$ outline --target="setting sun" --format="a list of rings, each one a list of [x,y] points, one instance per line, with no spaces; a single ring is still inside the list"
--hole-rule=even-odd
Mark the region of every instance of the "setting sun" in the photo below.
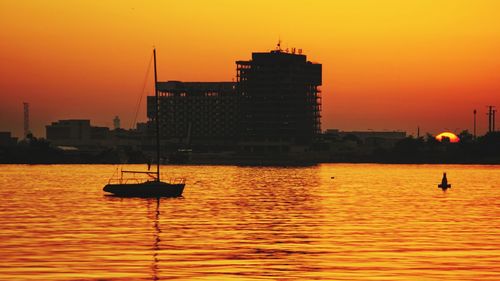
[[[458,143],[460,140],[460,138],[456,135],[454,133],[448,132],[444,132],[436,136],[436,140],[440,141],[441,143],[446,137],[452,143]]]

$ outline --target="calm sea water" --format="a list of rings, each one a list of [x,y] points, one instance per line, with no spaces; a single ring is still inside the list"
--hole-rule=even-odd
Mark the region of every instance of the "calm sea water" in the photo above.
[[[161,199],[120,198],[105,196],[102,189],[117,166],[107,165],[0,165],[0,280],[500,280],[500,166],[378,165],[323,164],[317,166],[296,168],[216,166],[168,166],[163,169],[164,176],[183,176],[188,179],[183,198]],[[445,170],[453,187],[445,193],[436,187]],[[125,166],[129,169],[143,169],[145,166]]]

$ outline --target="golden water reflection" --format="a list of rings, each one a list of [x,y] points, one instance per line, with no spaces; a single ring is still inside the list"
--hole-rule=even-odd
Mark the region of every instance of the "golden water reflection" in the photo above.
[[[169,166],[163,170],[171,176],[186,176],[188,180],[183,198],[146,199],[105,196],[101,190],[115,167],[104,165],[2,165],[0,177],[0,257],[0,279],[29,280],[314,280],[500,280],[500,212],[499,169],[495,166],[371,165],[324,164],[310,167]],[[445,192],[437,188],[443,170],[447,173],[453,188]]]

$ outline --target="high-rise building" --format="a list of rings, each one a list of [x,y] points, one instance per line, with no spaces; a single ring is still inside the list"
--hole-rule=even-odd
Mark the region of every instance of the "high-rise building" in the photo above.
[[[319,86],[322,82],[322,65],[308,61],[303,53],[286,52],[279,49],[269,52],[252,54],[252,61],[237,61],[237,82],[183,82],[177,81],[159,82],[157,86],[159,91],[161,135],[163,139],[176,139],[180,142],[214,143],[220,141],[238,143],[243,150],[252,151],[264,150],[269,151],[289,151],[291,145],[309,145],[321,132],[321,99]],[[155,97],[149,96],[147,101],[148,107],[147,115],[152,122],[155,116]]]
[[[279,49],[265,53],[253,53],[251,61],[237,61],[237,90],[241,99],[240,103],[242,117],[241,126],[243,139],[251,141],[264,142],[279,142],[293,144],[309,144],[321,131],[320,115],[321,109],[321,99],[319,87],[322,83],[322,65],[308,61],[305,55],[285,52]]]

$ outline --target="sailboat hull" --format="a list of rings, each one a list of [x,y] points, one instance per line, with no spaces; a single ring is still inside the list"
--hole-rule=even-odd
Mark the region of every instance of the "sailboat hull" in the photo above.
[[[114,195],[124,197],[178,197],[182,196],[185,184],[181,183],[176,184],[154,181],[148,181],[148,182],[132,184],[108,184],[102,189],[106,192],[111,193]]]

